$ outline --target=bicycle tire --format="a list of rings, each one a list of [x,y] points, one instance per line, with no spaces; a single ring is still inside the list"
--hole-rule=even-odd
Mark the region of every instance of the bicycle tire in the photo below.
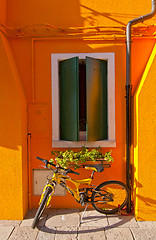
[[[107,181],[102,183],[96,187],[96,188],[93,192],[91,197],[91,201],[92,205],[96,211],[97,211],[104,214],[113,214],[117,212],[121,209],[127,204],[129,195],[129,191],[126,185],[122,182],[114,180],[110,180],[112,181]]]
[[[47,187],[45,191],[45,192],[42,202],[41,202],[39,207],[37,211],[32,224],[31,227],[34,229],[37,225],[40,218],[41,217],[46,206],[46,204],[48,200],[48,198],[52,191],[52,188],[51,187]]]

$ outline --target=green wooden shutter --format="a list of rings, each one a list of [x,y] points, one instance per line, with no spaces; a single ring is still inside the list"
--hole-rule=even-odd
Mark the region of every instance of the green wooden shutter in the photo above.
[[[79,78],[79,73],[78,68],[79,70],[79,64],[78,57],[74,57],[76,58],[67,59],[67,60],[60,61],[59,66],[59,73],[60,83],[59,81],[60,87],[59,85],[60,91],[60,139],[63,140],[74,141],[78,141],[79,139]]]
[[[90,141],[103,140],[108,138],[107,115],[107,61],[99,59],[89,58],[91,57],[86,57],[86,65],[87,97],[87,140]]]

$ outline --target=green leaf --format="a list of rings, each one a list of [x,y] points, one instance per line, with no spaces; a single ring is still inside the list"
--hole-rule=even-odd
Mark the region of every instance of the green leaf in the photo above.
[[[90,150],[84,146],[78,151],[74,152],[73,150],[69,149],[65,150],[64,152],[62,151],[52,151],[50,154],[56,158],[50,160],[53,162],[56,161],[57,163],[58,164],[63,167],[67,167],[70,166],[71,162],[73,164],[75,164],[74,168],[79,168],[81,164],[85,164],[87,161],[91,161],[95,162],[98,159],[103,159],[108,163],[113,161],[113,157],[111,155],[111,151],[109,151],[104,154],[101,153],[101,147],[95,148]]]

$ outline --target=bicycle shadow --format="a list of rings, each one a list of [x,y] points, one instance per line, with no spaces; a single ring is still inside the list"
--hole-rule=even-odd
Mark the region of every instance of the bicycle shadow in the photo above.
[[[86,216],[84,216],[82,222],[81,219],[82,211],[77,211],[73,210],[72,212],[70,209],[70,213],[67,213],[69,220],[71,216],[71,224],[67,224],[67,222],[64,226],[63,223],[57,226],[56,227],[54,223],[52,225],[54,226],[50,226],[50,221],[53,217],[55,218],[54,214],[49,214],[45,220],[45,225],[43,226],[38,227],[39,230],[46,233],[57,234],[83,234],[87,233],[98,232],[108,230],[113,228],[124,227],[129,225],[132,220],[134,225],[135,223],[137,228],[137,223],[132,215],[130,216],[120,216],[116,214],[110,215],[105,215],[98,213],[94,210],[90,210],[86,211]],[[79,221],[77,225],[73,226],[72,223],[73,217],[72,215],[76,213],[80,214],[79,215]],[[57,216],[57,218],[62,218],[63,215],[64,217],[65,212],[61,213],[61,210]],[[56,225],[57,225],[57,221],[56,220]]]

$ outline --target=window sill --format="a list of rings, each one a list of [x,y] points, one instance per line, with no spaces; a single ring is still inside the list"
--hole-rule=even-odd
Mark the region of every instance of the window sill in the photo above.
[[[65,148],[63,147],[71,148],[78,147],[78,148],[83,146],[88,147],[116,147],[116,141],[110,140],[93,141],[88,141],[90,142],[84,141],[79,141],[79,142],[58,140],[59,141],[52,141],[52,147],[55,148]]]

